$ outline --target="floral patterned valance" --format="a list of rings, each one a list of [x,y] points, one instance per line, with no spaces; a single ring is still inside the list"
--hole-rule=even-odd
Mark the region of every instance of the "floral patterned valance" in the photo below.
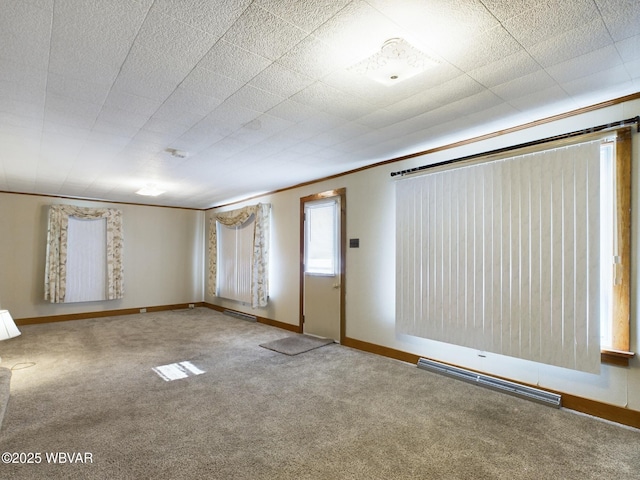
[[[107,300],[123,298],[123,244],[122,211],[117,209],[107,208],[88,208],[69,205],[51,205],[49,211],[44,298],[52,303],[61,303],[65,302],[66,285],[67,245],[69,216],[84,219],[96,219],[105,218],[107,223],[106,229],[107,271]]]
[[[216,214],[210,218],[209,233],[209,276],[208,281],[210,294],[215,296],[217,291],[217,238],[216,221],[229,228],[237,228],[254,219],[253,255],[251,273],[252,308],[263,307],[267,305],[268,299],[268,263],[270,212],[271,204],[257,204],[226,212]]]

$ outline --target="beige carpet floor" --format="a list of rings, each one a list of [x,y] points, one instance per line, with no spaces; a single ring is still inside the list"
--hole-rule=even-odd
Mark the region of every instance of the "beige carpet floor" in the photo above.
[[[640,431],[516,398],[428,372],[411,365],[333,344],[291,357],[258,346],[287,335],[283,330],[224,316],[207,308],[184,311],[154,313],[22,327],[23,335],[0,344],[3,366],[14,366],[10,397],[0,435],[0,452],[41,454],[40,464],[1,463],[0,479],[381,479],[640,479]],[[186,361],[202,374],[186,369],[187,377],[166,382],[152,368]],[[53,464],[51,455],[57,452],[89,453],[91,462]]]

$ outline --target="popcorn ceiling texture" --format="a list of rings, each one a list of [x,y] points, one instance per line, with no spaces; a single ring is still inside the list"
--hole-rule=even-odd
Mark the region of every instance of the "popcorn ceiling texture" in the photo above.
[[[472,128],[508,120],[514,123],[538,119],[542,108],[557,113],[640,91],[640,2],[613,0],[548,1],[510,0],[405,1],[373,0],[312,0],[285,2],[272,0],[184,1],[3,0],[0,22],[0,140],[4,149],[0,161],[0,190],[64,195],[140,202],[133,192],[151,180],[166,186],[167,194],[144,202],[203,208],[237,197],[293,185],[417,151],[426,141],[438,146],[451,132],[460,135]],[[349,71],[348,67],[377,51],[387,38],[404,37],[441,62],[428,71],[390,89]],[[162,153],[167,146],[191,153],[183,162]]]

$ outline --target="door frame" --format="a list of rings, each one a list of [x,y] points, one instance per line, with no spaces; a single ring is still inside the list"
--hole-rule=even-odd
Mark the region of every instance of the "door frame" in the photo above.
[[[309,202],[315,201],[327,198],[339,197],[340,201],[340,217],[339,221],[340,229],[340,238],[338,243],[339,253],[338,252],[339,260],[340,307],[340,337],[337,341],[341,342],[346,336],[345,300],[346,296],[345,290],[346,254],[346,188],[339,188],[318,193],[300,198],[300,215],[299,219],[300,229],[300,274],[299,281],[300,285],[299,310],[299,332],[304,333],[304,294],[305,276],[304,272],[305,246],[305,204]]]

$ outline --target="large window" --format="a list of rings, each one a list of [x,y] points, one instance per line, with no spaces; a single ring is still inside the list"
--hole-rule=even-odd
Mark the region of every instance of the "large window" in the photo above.
[[[44,296],[45,300],[55,303],[120,299],[124,294],[123,269],[123,241],[122,210],[108,208],[88,208],[69,205],[53,205],[49,207]]]
[[[67,244],[67,278],[65,302],[76,302],[99,301],[107,299],[107,271],[106,218],[90,219],[82,219],[69,216]]]
[[[212,295],[248,303],[254,308],[267,306],[268,301],[270,210],[271,206],[267,204],[258,204],[231,211],[214,214],[210,217],[209,234],[209,262],[208,291]]]
[[[560,145],[545,150],[443,170],[399,181],[397,187],[397,327],[399,332],[568,368],[596,372],[599,368],[602,347],[628,350],[628,332],[626,347],[614,347],[619,326],[628,328],[628,259],[624,255],[628,225],[619,213],[629,209],[621,205],[620,192],[626,188],[619,164],[621,139],[615,142],[598,140],[574,145]],[[615,289],[627,283],[626,314],[620,310],[625,302]]]

